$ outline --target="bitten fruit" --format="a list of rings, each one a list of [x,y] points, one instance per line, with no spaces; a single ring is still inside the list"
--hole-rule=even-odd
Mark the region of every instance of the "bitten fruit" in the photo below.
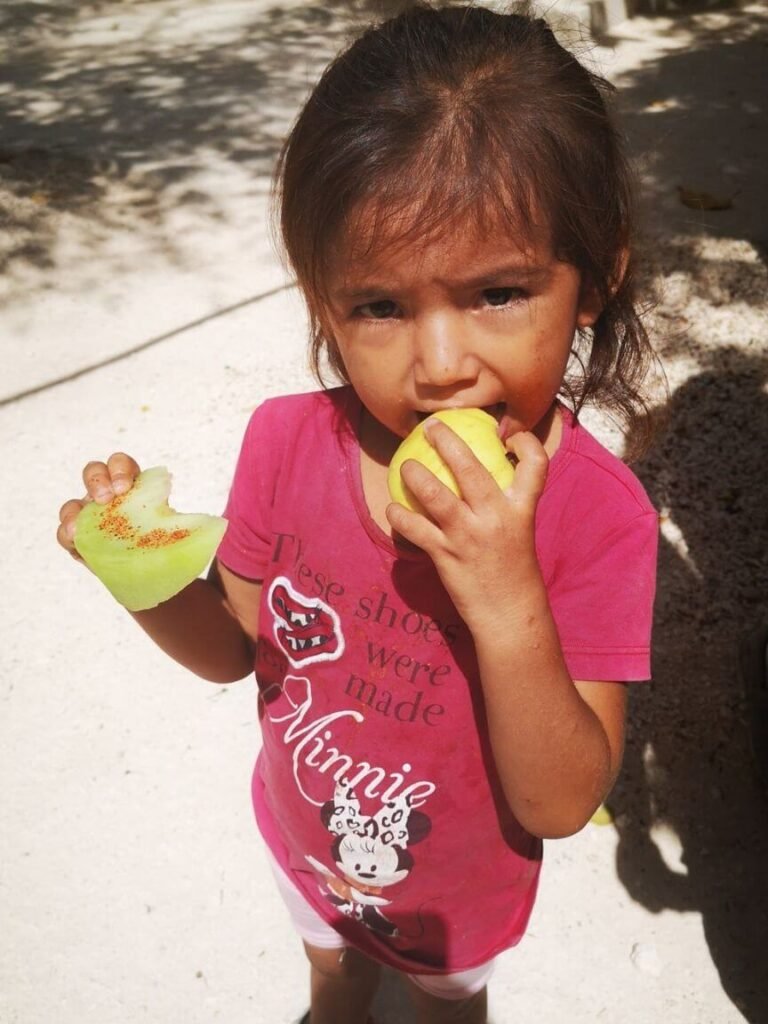
[[[483,410],[475,408],[443,410],[433,414],[434,418],[440,419],[464,440],[502,489],[511,485],[514,475],[514,469],[507,457],[507,452],[498,434],[498,425],[495,419]],[[423,508],[401,478],[401,465],[408,459],[415,459],[428,469],[455,494],[460,496],[460,489],[453,474],[436,450],[427,440],[422,422],[408,435],[395,452],[388,470],[388,489],[392,499],[415,511],[424,512]]]
[[[199,576],[212,558],[227,528],[227,521],[220,517],[202,514],[181,514],[169,507],[168,500],[171,488],[171,476],[165,467],[154,467],[141,472],[129,491],[104,505],[89,501],[77,516],[74,545],[84,561],[118,601],[130,611],[139,611],[154,607],[173,596]]]

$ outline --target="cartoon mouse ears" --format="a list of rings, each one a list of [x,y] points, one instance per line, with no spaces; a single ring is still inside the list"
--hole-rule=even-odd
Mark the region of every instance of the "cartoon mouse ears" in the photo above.
[[[326,803],[321,810],[321,820],[330,833],[336,836],[354,834],[377,840],[383,845],[403,847],[423,840],[431,831],[431,821],[427,815],[411,808],[408,797],[400,796],[386,802],[377,813],[371,816],[364,816],[361,812],[360,805],[353,788],[345,778],[336,783],[333,800]]]

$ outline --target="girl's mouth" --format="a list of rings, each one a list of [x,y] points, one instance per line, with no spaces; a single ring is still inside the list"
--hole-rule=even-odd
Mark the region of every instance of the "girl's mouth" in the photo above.
[[[490,406],[483,407],[485,411],[491,415],[499,424],[506,411],[506,403],[502,401]]]
[[[494,418],[499,424],[506,411],[506,403],[502,401],[491,405],[479,407]],[[439,411],[444,411],[444,409],[429,410],[431,411],[416,410],[416,414],[419,422],[422,422]],[[475,406],[467,406],[465,407],[445,407],[448,408],[479,408]]]

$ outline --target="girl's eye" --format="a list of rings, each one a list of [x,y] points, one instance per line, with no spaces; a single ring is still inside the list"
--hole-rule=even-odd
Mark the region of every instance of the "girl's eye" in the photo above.
[[[486,288],[482,293],[483,300],[490,306],[495,307],[502,307],[508,305],[525,297],[525,293],[523,289],[511,287]]]
[[[382,299],[359,306],[355,310],[356,314],[365,318],[378,320],[391,318],[396,316],[398,307],[394,301],[386,299]]]

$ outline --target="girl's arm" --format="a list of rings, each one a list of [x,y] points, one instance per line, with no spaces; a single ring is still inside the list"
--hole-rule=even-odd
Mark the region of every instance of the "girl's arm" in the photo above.
[[[625,686],[613,683],[575,682],[568,673],[535,551],[534,528],[536,506],[546,480],[548,459],[539,441],[532,434],[517,434],[510,443],[519,461],[513,484],[504,494],[459,438],[440,422],[430,425],[429,438],[459,480],[463,501],[455,496],[418,463],[407,462],[402,475],[429,514],[428,518],[391,504],[387,512],[392,527],[430,554],[445,586],[474,638],[483,691],[489,736],[499,777],[509,806],[522,825],[533,834],[549,838],[570,835],[582,828],[613,785],[620,764],[624,742]]]
[[[490,741],[505,796],[516,817],[529,831],[543,838],[557,838],[575,833],[583,827],[614,784],[623,755],[626,687],[620,683],[573,681],[568,673],[543,584],[531,586],[524,600],[494,628],[474,628],[473,633],[483,689]]]
[[[220,683],[234,682],[252,672],[261,588],[260,582],[242,579],[215,561],[207,579],[198,579],[172,598],[153,609],[132,613],[135,620],[160,648],[181,664],[203,678]],[[129,489],[139,471],[138,464],[127,455],[116,453],[106,463],[92,462],[86,466],[83,475],[87,493],[83,500],[73,499],[65,503],[60,510],[59,543],[80,561],[73,542],[77,515],[85,502],[92,499],[105,504],[116,495]]]
[[[244,678],[253,671],[254,654],[261,588],[261,583],[240,578],[215,561],[207,579],[196,580],[173,598],[152,609],[131,613],[138,624],[165,653],[202,678],[218,683],[230,683]]]

